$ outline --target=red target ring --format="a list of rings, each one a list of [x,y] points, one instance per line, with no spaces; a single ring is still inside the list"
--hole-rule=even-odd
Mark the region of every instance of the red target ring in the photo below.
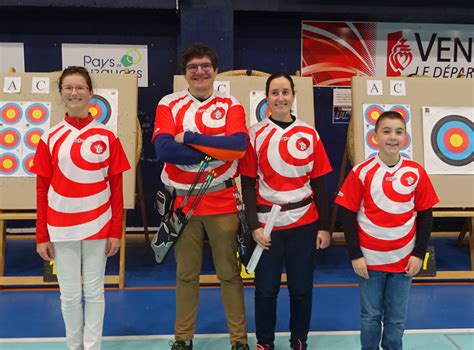
[[[374,129],[370,129],[366,135],[366,143],[370,149],[378,150],[379,148],[379,144],[376,142],[375,137],[375,131]]]
[[[447,130],[444,136],[444,143],[447,149],[451,152],[456,153],[460,153],[465,151],[469,145],[469,137],[467,133],[463,129],[459,128],[454,128]]]
[[[18,171],[19,167],[19,160],[17,156],[15,154],[11,153],[5,153],[1,155],[0,156],[0,173],[6,175],[12,175]]]
[[[32,171],[33,163],[35,154],[34,153],[30,153],[32,154],[29,154],[25,157],[24,158],[22,163],[22,167],[25,173],[26,173],[29,175],[34,175],[34,173]]]
[[[91,116],[95,119],[105,125],[110,120],[112,111],[111,106],[107,99],[100,95],[95,95],[89,100],[88,107],[88,111]]]
[[[266,98],[263,98],[258,104],[256,110],[256,118],[259,122],[266,119],[270,117],[271,113],[270,109],[268,105]]]
[[[1,112],[1,120],[3,123],[11,125],[19,122],[22,116],[22,111],[21,106],[16,103],[7,103],[2,107]]]
[[[377,105],[371,105],[365,110],[364,117],[365,119],[370,125],[375,126],[376,122],[379,117],[384,111],[384,110],[381,106]]]
[[[3,149],[10,150],[15,148],[19,145],[21,138],[19,131],[14,128],[6,128],[0,131],[0,148]]]
[[[397,112],[401,114],[405,121],[405,123],[408,123],[410,119],[410,115],[409,110],[404,106],[400,105],[396,105],[392,107],[389,110]]]
[[[44,123],[49,117],[49,111],[46,105],[42,103],[32,103],[27,109],[25,114],[28,121],[30,123],[34,125],[38,125]]]
[[[28,130],[24,135],[24,144],[31,150],[36,150],[41,138],[42,133],[43,134],[44,130],[39,128],[35,128]]]

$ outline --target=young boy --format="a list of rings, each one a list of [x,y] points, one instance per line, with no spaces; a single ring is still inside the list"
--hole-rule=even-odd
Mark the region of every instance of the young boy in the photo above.
[[[431,233],[432,219],[432,207],[439,201],[431,182],[424,169],[419,164],[400,155],[400,149],[403,145],[406,137],[406,127],[404,118],[397,112],[389,111],[381,114],[376,123],[375,130],[375,138],[379,146],[378,154],[354,166],[344,183],[335,202],[342,206],[344,231],[347,246],[355,273],[360,277],[361,307],[361,345],[363,350],[379,349],[380,340],[383,349],[397,350],[402,348],[402,339],[407,309],[409,291],[412,277],[420,270]]]

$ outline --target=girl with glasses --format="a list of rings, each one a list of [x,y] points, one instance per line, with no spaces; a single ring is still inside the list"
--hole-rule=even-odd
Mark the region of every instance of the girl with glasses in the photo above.
[[[42,135],[35,156],[33,170],[37,175],[37,226],[36,230],[37,252],[46,262],[54,259],[61,295],[61,308],[66,330],[67,345],[70,350],[98,350],[101,346],[102,330],[104,315],[104,276],[107,257],[114,255],[119,250],[122,233],[123,200],[122,185],[122,173],[131,168],[116,133],[94,119],[88,112],[88,103],[93,94],[91,78],[85,68],[72,66],[64,70],[59,79],[59,92],[66,107],[66,113],[64,119]],[[84,295],[84,309],[82,300]]]

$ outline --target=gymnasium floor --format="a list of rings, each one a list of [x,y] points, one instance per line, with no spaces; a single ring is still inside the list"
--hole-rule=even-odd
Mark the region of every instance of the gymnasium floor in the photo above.
[[[121,349],[146,349],[167,350],[169,341],[173,338],[174,310],[174,275],[175,267],[173,257],[168,257],[164,265],[155,265],[151,252],[138,248],[128,248],[127,253],[126,289],[106,288],[106,315],[104,325],[104,350]],[[407,330],[404,340],[404,349],[448,350],[453,349],[474,350],[474,283],[469,281],[456,283],[414,283],[410,297]],[[359,325],[359,290],[344,247],[334,246],[318,254],[313,293],[313,315],[308,349],[346,350],[359,349],[358,333]],[[0,350],[46,350],[67,349],[63,338],[64,328],[60,312],[58,289],[28,289],[0,288]],[[213,350],[230,349],[219,288],[205,285],[201,290],[201,299],[194,350]],[[7,245],[6,275],[40,274],[42,263],[34,254],[34,243],[29,241],[9,241]],[[432,242],[436,248],[438,270],[470,270],[468,247],[455,247],[455,238],[434,238]],[[282,286],[278,306],[277,339],[277,349],[288,349],[288,289]],[[245,296],[250,343],[254,344],[253,286],[245,287]],[[213,273],[207,250],[202,273]],[[116,258],[109,260],[108,273],[116,274],[118,263]]]

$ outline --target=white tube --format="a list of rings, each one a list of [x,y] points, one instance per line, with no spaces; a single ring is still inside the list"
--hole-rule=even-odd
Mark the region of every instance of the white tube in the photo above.
[[[282,207],[278,205],[273,205],[269,214],[264,230],[263,234],[265,237],[269,237],[273,229],[273,227]],[[255,248],[247,266],[247,272],[252,275],[255,271],[256,267],[263,252],[263,248],[261,246],[257,245]]]

